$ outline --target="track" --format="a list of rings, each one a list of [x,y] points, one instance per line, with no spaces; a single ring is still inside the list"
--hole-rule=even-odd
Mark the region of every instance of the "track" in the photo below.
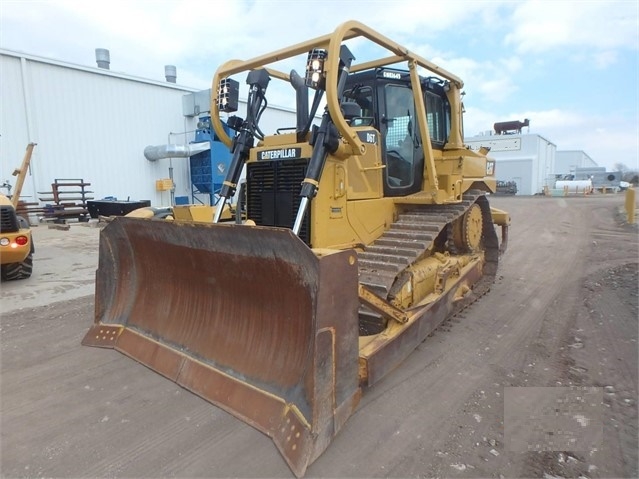
[[[358,255],[359,267],[359,282],[383,299],[387,299],[394,283],[402,272],[431,251],[437,238],[446,229],[448,238],[452,238],[452,223],[467,212],[473,204],[478,203],[482,212],[482,243],[484,247],[485,259],[484,273],[473,289],[474,294],[469,296],[457,305],[455,312],[460,310],[487,292],[494,281],[498,266],[499,252],[499,242],[493,224],[489,206],[484,191],[471,190],[464,194],[462,203],[450,205],[422,205],[402,214],[380,238]],[[360,322],[365,325],[374,323],[379,319],[380,315],[363,306],[360,310]],[[455,253],[453,242],[449,239],[446,245],[447,250]]]

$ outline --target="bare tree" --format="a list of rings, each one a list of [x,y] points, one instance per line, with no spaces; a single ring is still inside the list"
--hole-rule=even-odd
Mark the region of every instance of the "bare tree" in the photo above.
[[[614,171],[618,171],[622,173],[622,177],[627,171],[628,173],[629,169],[624,163],[618,162],[613,165]]]
[[[613,165],[615,171],[621,172],[621,179],[636,186],[639,182],[639,171],[631,169],[623,163],[619,162]]]

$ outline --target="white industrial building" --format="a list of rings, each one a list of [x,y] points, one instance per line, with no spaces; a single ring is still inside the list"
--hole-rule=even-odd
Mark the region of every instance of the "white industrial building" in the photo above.
[[[496,160],[495,171],[496,179],[502,181],[513,181],[517,183],[517,190],[519,195],[532,195],[542,193],[545,186],[553,187],[556,153],[556,145],[549,140],[539,135],[519,133],[496,135],[491,131],[481,135],[465,138],[465,142],[471,149],[476,150],[482,147],[490,148],[489,156]]]
[[[199,113],[208,110],[208,105],[194,105],[193,99],[197,90],[172,83],[167,71],[167,82],[144,79],[101,68],[76,65],[12,51],[0,50],[1,91],[0,138],[0,181],[13,183],[11,173],[20,165],[28,143],[35,142],[29,175],[26,179],[21,196],[28,202],[37,202],[52,189],[51,184],[57,179],[82,180],[90,185],[90,196],[96,199],[114,197],[120,200],[150,200],[153,206],[171,205],[171,196],[191,196],[188,158],[169,158],[153,161],[145,159],[144,150],[148,145],[187,144],[193,140]],[[274,133],[276,128],[295,125],[294,110],[270,106],[259,125],[266,134]],[[173,178],[175,191],[158,190],[158,181]],[[245,103],[240,103],[240,117],[246,108]]]
[[[597,167],[597,163],[588,155],[584,151],[578,150],[562,150],[556,152],[555,165],[555,175],[559,175],[563,176],[570,175],[575,175],[577,169],[582,168],[592,168]]]

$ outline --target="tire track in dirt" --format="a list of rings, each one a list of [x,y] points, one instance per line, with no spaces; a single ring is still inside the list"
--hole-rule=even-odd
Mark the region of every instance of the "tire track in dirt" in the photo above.
[[[637,423],[636,404],[628,405],[619,400],[624,396],[636,398],[637,356],[637,298],[636,294],[637,276],[637,230],[624,225],[617,214],[615,205],[608,204],[589,209],[594,225],[588,236],[588,248],[584,262],[586,272],[581,279],[578,295],[579,300],[574,307],[564,311],[571,319],[561,333],[556,354],[557,384],[575,387],[603,387],[602,417],[604,441],[600,446],[587,451],[549,451],[530,456],[526,472],[534,477],[543,473],[563,477],[637,477]],[[609,280],[619,268],[634,271],[634,276],[618,283]],[[617,296],[616,290],[634,293],[628,309],[619,308],[624,301]],[[627,390],[630,384],[630,391],[617,395],[615,387]],[[596,289],[601,289],[605,298],[598,297]],[[631,346],[622,352],[625,343]],[[603,310],[613,314],[601,314]],[[609,359],[614,356],[614,365]]]

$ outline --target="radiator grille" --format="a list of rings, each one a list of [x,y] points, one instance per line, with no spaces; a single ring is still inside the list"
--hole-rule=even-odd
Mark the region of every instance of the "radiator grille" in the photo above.
[[[10,233],[11,232],[17,232],[19,229],[17,218],[14,208],[9,206],[0,206],[0,232]]]
[[[305,177],[309,159],[297,159],[295,160],[263,161],[247,164],[247,217],[252,220],[258,225],[291,228],[292,230],[301,200],[300,196],[301,184]],[[300,238],[310,247],[310,207],[307,212],[299,234]]]

